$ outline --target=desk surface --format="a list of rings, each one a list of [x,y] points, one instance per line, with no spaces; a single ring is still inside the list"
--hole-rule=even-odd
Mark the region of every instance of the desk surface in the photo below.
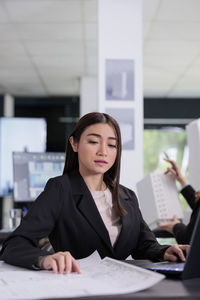
[[[139,292],[127,294],[118,295],[100,296],[87,296],[81,297],[59,298],[46,298],[46,300],[56,300],[60,299],[65,300],[63,299],[70,300],[109,300],[124,299],[145,300],[152,299],[156,300],[160,299],[165,300],[179,300],[183,299],[194,300],[200,299],[200,278],[193,279],[187,280],[183,280],[175,278],[167,278],[147,289]],[[146,261],[129,261],[129,263],[139,266],[145,265]]]
[[[166,278],[157,284],[145,290],[139,292],[127,294],[120,295],[98,296],[78,297],[74,298],[62,298],[62,300],[66,299],[67,300],[109,300],[124,299],[145,300],[149,300],[153,299],[158,300],[158,299],[165,300],[179,300],[183,299],[194,300],[200,299],[200,278],[192,279],[183,281],[183,280],[175,278]],[[127,262],[141,267],[147,264],[148,261],[142,260],[138,260],[134,261],[132,260]],[[54,298],[53,300],[59,300]]]
[[[67,300],[104,300],[124,299],[145,300],[152,299],[159,300],[157,299],[168,300],[179,300],[183,299],[194,300],[200,299],[200,278],[194,279],[183,281],[175,279],[165,279],[160,282],[152,287],[140,292],[128,294],[121,295],[103,296],[92,296],[88,297],[70,298],[62,298],[62,300],[66,299]],[[55,298],[51,298],[51,300],[59,300]]]

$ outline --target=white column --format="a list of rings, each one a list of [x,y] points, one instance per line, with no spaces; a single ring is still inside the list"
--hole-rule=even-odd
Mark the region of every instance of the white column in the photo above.
[[[98,110],[102,112],[107,112],[117,119],[120,125],[122,133],[123,147],[121,177],[121,183],[130,188],[135,190],[136,183],[143,177],[143,103],[142,70],[142,0],[98,0]]]
[[[98,103],[97,84],[97,77],[83,77],[81,78],[80,87],[80,116],[82,116],[87,113],[95,111],[98,111]]]
[[[4,97],[4,104],[3,113],[4,117],[13,117],[14,115],[14,97],[9,94],[5,94]]]
[[[13,197],[11,196],[4,196],[2,202],[2,227],[4,228],[8,228],[9,212],[12,207],[13,209]],[[5,94],[4,96],[3,105],[3,116],[6,117],[14,117],[14,110],[15,100],[13,96],[9,94]]]

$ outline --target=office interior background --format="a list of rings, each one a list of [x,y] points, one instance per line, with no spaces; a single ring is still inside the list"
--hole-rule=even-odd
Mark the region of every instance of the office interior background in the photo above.
[[[87,77],[96,78],[98,65],[98,0],[0,0],[0,117],[45,118],[47,125],[47,137],[46,152],[65,152],[66,139],[80,116],[80,95],[81,77]],[[163,153],[166,152],[177,161],[186,177],[188,176],[188,152],[185,126],[192,120],[199,118],[200,108],[200,0],[142,0],[143,38],[143,68],[144,153],[144,176],[157,168],[166,168],[163,164]],[[13,137],[8,135],[8,139]]]

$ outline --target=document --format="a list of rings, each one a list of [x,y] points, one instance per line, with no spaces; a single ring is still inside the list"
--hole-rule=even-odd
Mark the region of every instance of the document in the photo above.
[[[165,276],[154,272],[106,257],[102,260],[96,251],[92,255],[84,259],[78,261],[83,274],[72,273],[70,274],[55,274],[50,271],[33,271],[12,266],[0,261],[0,299],[8,300],[17,299],[33,299],[31,300],[39,299],[69,297],[91,296],[96,295],[109,295],[131,293],[148,288],[162,280]]]
[[[167,222],[172,219],[174,214],[180,219],[184,218],[183,217],[183,211],[181,207],[180,198],[179,200],[176,184],[173,176],[167,175],[160,171],[156,169],[147,176],[137,183],[137,191],[139,199],[139,202],[143,217],[152,230],[153,229],[157,228],[157,222]]]

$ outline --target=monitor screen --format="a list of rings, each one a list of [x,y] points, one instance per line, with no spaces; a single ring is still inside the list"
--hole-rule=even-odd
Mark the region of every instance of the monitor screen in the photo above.
[[[27,202],[34,201],[37,197],[43,190],[48,179],[54,177],[61,175],[63,171],[65,159],[65,153],[51,152],[42,153],[24,152],[13,152],[13,157],[14,179],[14,201],[19,202]]]
[[[46,123],[45,119],[41,118],[8,118],[4,117],[0,119],[0,196],[12,195],[13,189],[13,171],[12,156],[12,152],[17,151],[46,152]]]
[[[46,152],[46,123],[45,119],[41,118],[0,118],[0,196],[12,195],[13,189],[13,176],[12,151],[21,151]]]

